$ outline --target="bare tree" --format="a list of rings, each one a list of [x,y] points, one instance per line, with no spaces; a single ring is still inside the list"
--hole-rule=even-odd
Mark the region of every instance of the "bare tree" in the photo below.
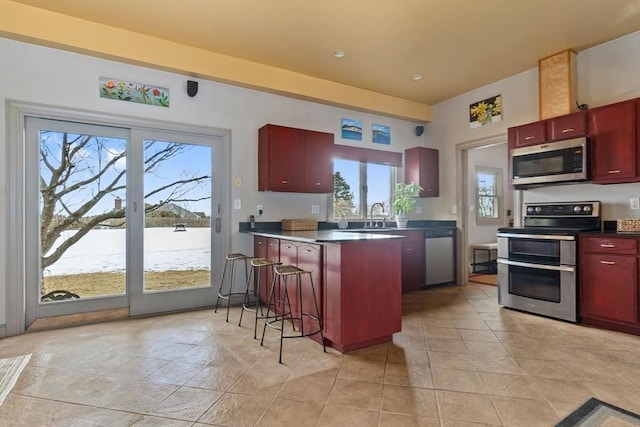
[[[43,270],[57,261],[71,247],[97,226],[111,226],[116,227],[124,225],[125,209],[121,207],[104,208],[111,197],[124,199],[126,187],[126,146],[124,140],[71,133],[42,132],[40,146],[40,185],[41,207],[40,223],[41,249],[41,269]],[[179,177],[172,178],[156,188],[146,189],[145,200],[162,195],[163,200],[155,203],[144,203],[145,212],[155,211],[168,204],[209,199],[211,196],[189,198],[190,191],[209,180],[211,176],[182,171]],[[185,144],[145,140],[144,174],[158,174],[162,165],[192,147]],[[65,231],[76,231],[56,247],[55,243]]]

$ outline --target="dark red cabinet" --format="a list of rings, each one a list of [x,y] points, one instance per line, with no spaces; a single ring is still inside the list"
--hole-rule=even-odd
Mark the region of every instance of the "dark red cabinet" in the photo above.
[[[544,120],[539,122],[535,122],[515,127],[513,135],[514,140],[512,142],[510,148],[517,148],[532,145],[543,143],[547,141],[546,124]]]
[[[259,129],[258,154],[258,191],[267,191],[317,193],[333,193],[333,166],[332,162],[334,138],[333,134],[268,124]]]
[[[635,111],[635,102],[628,101],[592,109],[589,113],[591,148],[592,182],[597,183],[611,183],[632,181],[638,176],[637,169],[637,145],[635,137],[635,124],[636,120]]]
[[[424,269],[425,263],[425,239],[423,230],[411,230],[405,231],[393,230],[393,235],[402,235],[406,237],[401,243],[402,256],[401,260],[402,270],[402,292],[408,292],[418,290],[425,284],[425,273]]]
[[[640,320],[639,313],[640,307],[639,292],[640,284],[638,280],[638,238],[599,236],[580,236],[580,267],[579,308],[581,319],[585,323],[616,330],[640,334]]]
[[[439,151],[435,149],[423,147],[415,147],[410,149],[405,150],[405,183],[414,182],[418,184],[423,188],[418,196],[422,198],[431,197],[439,197]]]
[[[577,112],[549,119],[548,122],[549,136],[551,141],[574,138],[586,135],[588,130],[587,121],[587,111],[579,111]]]

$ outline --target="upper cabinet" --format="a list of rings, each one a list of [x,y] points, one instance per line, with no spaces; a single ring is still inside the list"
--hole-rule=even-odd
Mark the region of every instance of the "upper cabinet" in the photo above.
[[[594,183],[612,183],[633,181],[638,175],[637,170],[637,153],[638,147],[635,139],[636,125],[635,107],[636,101],[632,100],[596,108],[589,111],[591,150],[592,165],[591,170],[592,174],[591,178]]]
[[[420,185],[423,189],[418,196],[423,198],[439,196],[439,150],[423,147],[417,147],[405,150],[405,183],[414,182]]]
[[[587,123],[587,111],[579,111],[574,113],[549,119],[547,123],[548,127],[550,140],[553,141],[576,137],[585,136],[588,130]]]
[[[579,111],[574,113],[545,120],[526,124],[510,128],[508,135],[510,149],[517,148],[577,137],[587,135],[588,128],[587,111]]]
[[[309,193],[333,193],[333,166],[332,162],[334,138],[333,134],[268,124],[259,129],[258,160],[258,191],[296,192]]]

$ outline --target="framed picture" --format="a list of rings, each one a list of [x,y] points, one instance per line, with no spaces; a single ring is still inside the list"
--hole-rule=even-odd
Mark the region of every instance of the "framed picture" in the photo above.
[[[104,77],[100,77],[99,81],[100,93],[100,97],[105,98],[164,107],[169,107],[169,89],[152,85],[139,83],[130,82]]]
[[[362,121],[345,118],[341,118],[341,135],[342,139],[346,139],[362,141]]]
[[[502,120],[502,106],[501,95],[496,95],[496,96],[471,104],[469,108],[469,114],[470,128],[475,128],[487,125],[488,124],[498,122]]]
[[[390,145],[390,127],[385,125],[372,124],[372,142],[380,144]]]

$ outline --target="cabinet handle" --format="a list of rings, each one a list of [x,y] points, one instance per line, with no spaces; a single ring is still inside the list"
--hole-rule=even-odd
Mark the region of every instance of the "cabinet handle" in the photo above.
[[[258,245],[262,245],[265,244],[261,241],[258,241],[257,243]]]
[[[606,248],[613,248],[617,247],[613,244],[604,244],[604,243],[600,245],[601,247]]]
[[[413,251],[413,248],[406,248],[406,250],[407,252],[412,251]]]
[[[282,180],[281,183],[283,184],[287,184],[288,182],[288,180]]]
[[[315,184],[316,186],[320,186],[322,184],[320,182],[316,182]]]
[[[616,174],[621,173],[621,170],[611,170],[607,172],[610,174]]]
[[[531,140],[537,138],[534,136],[528,136],[523,139],[527,140]]]
[[[573,128],[566,128],[568,129],[564,129],[563,128],[562,133],[574,132],[576,130]]]
[[[616,263],[612,261],[600,261],[601,264],[610,265],[615,265]]]

